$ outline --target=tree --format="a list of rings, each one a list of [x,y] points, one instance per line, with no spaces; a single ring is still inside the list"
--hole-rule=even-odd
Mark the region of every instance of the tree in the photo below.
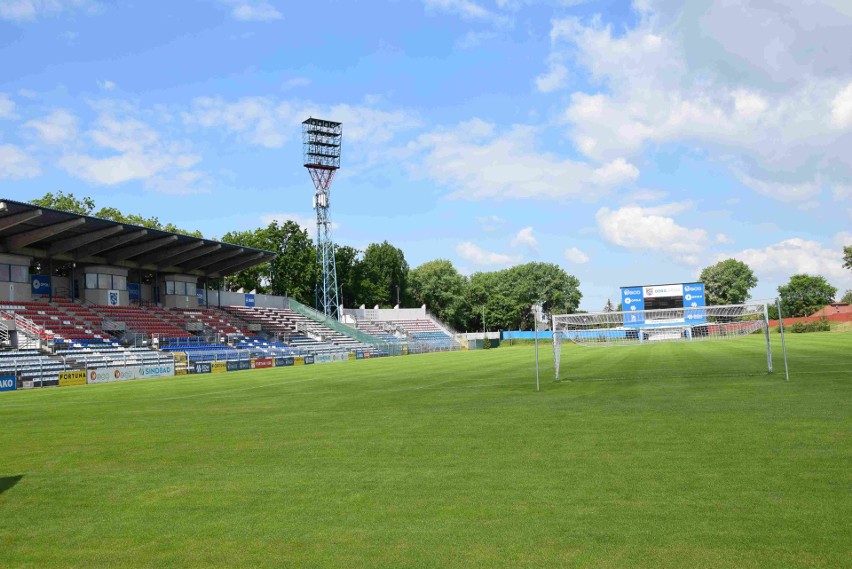
[[[489,328],[530,330],[533,326],[532,304],[542,302],[547,313],[571,313],[576,311],[582,296],[579,290],[579,281],[554,264],[532,262],[499,271],[487,273],[476,273],[471,276],[468,294],[468,301],[471,308],[468,329],[481,329],[481,307],[485,306],[487,310],[487,323]]]
[[[608,298],[603,310],[605,312],[613,312],[616,310],[615,309],[611,301],[612,300]]]
[[[170,223],[163,225],[157,217],[146,218],[138,214],[125,214],[113,207],[104,207],[92,214],[96,206],[94,200],[88,196],[78,200],[72,193],[66,194],[59,190],[56,194],[49,192],[42,197],[31,201],[33,205],[41,206],[86,216],[92,215],[99,218],[134,225],[202,238],[202,233],[198,230],[190,231],[182,229]]]
[[[787,285],[778,286],[778,290],[781,300],[782,312],[785,317],[796,317],[809,315],[833,301],[837,289],[829,284],[824,277],[805,274],[798,274],[791,277]]]
[[[313,305],[315,301],[315,287],[317,280],[318,269],[314,244],[306,232],[295,222],[289,220],[280,225],[274,220],[269,226],[251,231],[229,232],[222,237],[223,242],[268,250],[278,253],[273,260],[240,272],[227,278],[226,285],[231,291],[241,287],[248,290],[254,289],[261,293],[289,296],[305,304]]]
[[[88,197],[77,199],[73,193],[65,194],[60,190],[55,194],[48,192],[43,197],[30,201],[34,205],[55,209],[75,214],[87,216],[91,214],[95,207],[94,201]]]
[[[843,267],[852,270],[852,245],[843,247],[843,261],[844,259]]]
[[[358,256],[362,253],[353,247],[346,245],[339,245],[335,244],[335,260],[339,299],[339,303],[346,307],[356,307],[358,300],[358,268],[360,261]]]
[[[749,297],[749,291],[757,285],[758,281],[750,267],[743,262],[733,259],[728,259],[702,269],[699,279],[705,286],[706,304],[710,305],[727,304],[739,304],[745,302]]]
[[[844,295],[841,297],[840,302],[851,304],[852,304],[852,289],[850,289],[845,291]]]
[[[414,301],[418,304],[423,304],[441,320],[458,329],[464,328],[469,308],[466,297],[468,285],[467,279],[458,272],[449,260],[443,259],[437,259],[423,264],[410,271],[409,278],[410,291]]]
[[[395,305],[398,297],[403,301],[406,297],[408,290],[407,283],[409,267],[401,250],[384,241],[380,244],[370,244],[364,252],[363,258],[358,267],[358,291],[360,302],[370,306],[378,305],[387,307]]]

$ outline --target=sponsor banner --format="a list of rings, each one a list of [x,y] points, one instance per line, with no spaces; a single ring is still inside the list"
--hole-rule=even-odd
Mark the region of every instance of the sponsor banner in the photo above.
[[[194,373],[198,374],[207,373],[212,373],[212,367],[211,362],[196,362],[194,365]]]
[[[348,360],[349,354],[345,352],[342,352],[333,354],[332,353],[333,361],[344,361]]]
[[[348,355],[348,359],[350,360],[354,360],[356,359],[356,355],[354,352],[350,352]]]
[[[16,376],[12,375],[4,375],[0,377],[0,392],[16,390],[17,388],[17,381]]]
[[[294,357],[290,356],[286,356],[282,357],[275,357],[275,367],[288,367],[294,365]]]
[[[371,352],[364,352],[363,355],[363,359],[370,359],[372,356]]]
[[[166,363],[156,364],[138,366],[136,370],[136,378],[164,377],[173,376],[175,375],[175,364],[170,362]]]
[[[107,305],[112,306],[120,306],[120,298],[118,290],[107,290]]]
[[[257,358],[251,360],[251,369],[259,369],[270,368],[274,366],[274,362],[273,358]]]
[[[644,310],[644,299],[642,287],[625,287],[621,289],[622,297],[622,311],[624,311],[623,321],[625,326],[630,326],[635,327],[644,324],[644,314],[635,312]]]
[[[103,383],[136,379],[136,367],[104,367],[106,368],[89,369],[87,377],[88,383]]]
[[[364,359],[364,351],[362,350],[356,350],[355,355],[355,359],[359,360]]]
[[[254,307],[255,305],[255,294],[250,293],[246,293],[245,296],[245,306],[248,307]]]
[[[251,369],[251,364],[250,360],[239,360],[238,365],[239,363],[238,369],[240,370],[244,370]]]
[[[74,371],[67,371],[59,372],[58,376],[59,382],[59,386],[65,387],[63,386],[85,385],[87,382],[87,375],[85,370],[78,370]]]
[[[127,283],[127,288],[129,300],[133,301],[137,301],[141,300],[141,285],[138,283]]]
[[[226,364],[226,370],[229,371],[238,371],[240,368],[240,362],[238,361],[227,361]]]
[[[227,362],[223,361],[216,361],[212,363],[211,369],[211,373],[224,373],[228,371]]]
[[[305,355],[303,359],[304,359],[304,364],[307,365],[314,364],[315,362],[315,356],[311,355]]]
[[[205,292],[203,288],[197,288],[197,296],[198,304],[201,305],[205,304]]]
[[[33,295],[51,295],[51,279],[49,276],[39,275],[31,275],[31,291]]]
[[[683,284],[675,284],[671,285],[660,285],[643,287],[643,294],[644,298],[673,297],[682,297],[684,294],[684,289]]]
[[[300,366],[305,364],[303,356],[295,356],[294,359],[294,366]]]
[[[333,361],[333,358],[331,354],[320,354],[315,356],[315,362],[318,363],[329,363]]]

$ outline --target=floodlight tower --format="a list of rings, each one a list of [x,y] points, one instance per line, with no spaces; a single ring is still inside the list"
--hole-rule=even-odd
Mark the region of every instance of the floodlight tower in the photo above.
[[[308,170],[315,187],[313,206],[316,211],[317,221],[317,259],[322,271],[321,286],[318,296],[319,305],[318,309],[331,318],[338,319],[338,292],[334,251],[334,245],[331,234],[331,223],[329,214],[330,202],[330,188],[335,172],[340,166],[342,135],[342,123],[310,118],[302,122],[303,151],[304,165]]]

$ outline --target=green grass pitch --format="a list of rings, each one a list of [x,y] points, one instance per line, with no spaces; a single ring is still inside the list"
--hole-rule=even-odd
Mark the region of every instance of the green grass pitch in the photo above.
[[[550,346],[542,349],[542,391],[535,393],[532,346],[514,346],[485,351],[439,354],[0,394],[0,567],[608,567],[848,567],[852,558],[852,332],[788,335],[791,382],[784,382],[779,339],[773,335],[776,374],[766,375],[762,337],[756,335],[736,341],[601,349],[563,346],[563,382],[554,384]]]

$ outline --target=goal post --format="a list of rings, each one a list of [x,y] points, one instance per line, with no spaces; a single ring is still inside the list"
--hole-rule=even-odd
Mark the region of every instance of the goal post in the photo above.
[[[622,311],[568,314],[556,314],[552,316],[554,365],[556,382],[561,380],[560,373],[563,339],[584,347],[609,347],[649,345],[666,342],[705,342],[719,340],[733,340],[761,332],[766,345],[766,368],[769,373],[773,373],[773,367],[769,325],[768,304],[760,300],[741,304],[673,308],[649,310],[637,309]]]

